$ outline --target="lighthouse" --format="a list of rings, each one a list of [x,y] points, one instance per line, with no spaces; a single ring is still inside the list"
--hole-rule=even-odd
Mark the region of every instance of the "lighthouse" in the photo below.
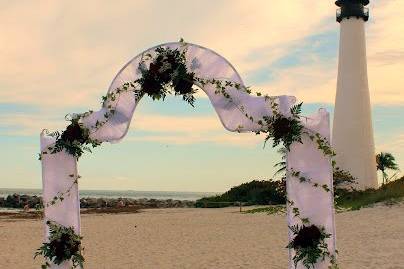
[[[357,180],[357,184],[352,186],[357,189],[377,188],[378,184],[376,170],[375,152],[370,100],[367,73],[366,43],[365,36],[365,24],[368,20],[369,16],[368,8],[369,0],[339,0],[334,3],[339,7],[336,18],[340,26],[340,33],[339,56],[337,87],[335,105],[332,138],[332,145],[335,150],[337,166],[351,173]]]

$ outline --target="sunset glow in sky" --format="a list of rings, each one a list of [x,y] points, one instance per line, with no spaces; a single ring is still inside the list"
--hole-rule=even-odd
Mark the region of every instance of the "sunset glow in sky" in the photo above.
[[[0,147],[2,151],[0,162],[1,175],[0,188],[41,188],[41,167],[37,157],[39,150],[39,134],[43,128],[51,130],[63,129],[66,124],[63,117],[69,113],[100,109],[101,96],[105,94],[110,82],[122,66],[133,57],[151,46],[181,39],[210,48],[227,58],[239,72],[247,85],[258,91],[272,95],[286,94],[295,96],[304,103],[304,113],[309,114],[324,106],[332,112],[335,95],[338,57],[339,25],[335,20],[335,1],[302,0],[282,1],[253,0],[247,1],[224,0],[120,1],[14,1],[0,0]],[[194,109],[178,98],[171,97],[164,102],[144,98],[135,113],[128,136],[119,144],[106,144],[94,150],[94,154],[86,154],[79,162],[82,189],[208,191],[224,191],[234,185],[254,179],[268,179],[274,174],[273,166],[280,158],[271,147],[263,148],[263,137],[252,134],[229,133],[222,126],[206,96],[201,93]],[[387,151],[396,156],[399,166],[404,169],[404,18],[404,0],[372,0],[370,6],[370,19],[367,25],[368,72],[374,123],[376,151]]]

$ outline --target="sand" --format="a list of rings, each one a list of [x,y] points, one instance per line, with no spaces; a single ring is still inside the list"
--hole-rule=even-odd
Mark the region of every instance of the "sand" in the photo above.
[[[204,268],[287,268],[287,231],[285,216],[268,215],[264,213],[256,214],[240,214],[237,207],[223,209],[150,209],[137,214],[97,215],[82,215],[82,230],[86,261],[85,268],[91,269],[114,268],[138,268],[142,269],[189,268],[195,269]],[[404,205],[396,205],[392,207],[382,206],[337,214],[336,218],[340,268],[345,269],[404,269]],[[32,259],[34,251],[41,243],[43,230],[42,220],[20,220],[0,219],[0,268],[15,269],[40,268],[40,259],[35,261]]]

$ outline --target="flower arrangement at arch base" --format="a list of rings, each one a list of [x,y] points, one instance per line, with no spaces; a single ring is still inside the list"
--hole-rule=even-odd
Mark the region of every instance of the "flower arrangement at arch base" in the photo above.
[[[72,268],[83,268],[84,258],[81,253],[83,249],[81,245],[82,237],[76,234],[72,227],[65,227],[53,221],[47,221],[46,223],[48,226],[50,231],[49,242],[45,242],[36,252],[34,258],[40,255],[44,257],[46,260],[45,264],[42,265],[42,269],[50,268],[50,262],[59,265],[66,261],[72,261]]]
[[[337,269],[338,267],[336,263],[335,256],[330,254],[327,243],[324,241],[332,236],[326,232],[324,227],[319,227],[306,221],[303,225],[299,226],[300,225],[289,226],[289,228],[293,233],[294,237],[286,247],[295,251],[295,255],[293,257],[293,261],[296,269],[299,262],[301,262],[307,269],[313,268],[316,263],[320,261],[324,261],[326,258],[330,258],[330,268]]]

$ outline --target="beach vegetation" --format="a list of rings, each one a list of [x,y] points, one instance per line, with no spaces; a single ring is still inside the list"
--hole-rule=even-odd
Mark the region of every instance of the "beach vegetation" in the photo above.
[[[277,215],[277,214],[281,215],[286,214],[286,206],[284,205],[270,205],[272,206],[264,207],[260,207],[243,211],[243,213],[248,214],[262,213],[266,213],[269,215]]]
[[[341,189],[338,196],[335,199],[337,207],[344,209],[357,210],[361,208],[366,207],[372,206],[377,203],[383,203],[387,205],[391,205],[400,202],[404,200],[404,177],[399,179],[385,184],[378,189],[356,190],[347,190]]]
[[[237,203],[241,202],[245,205],[257,205],[280,204],[286,204],[286,185],[285,181],[281,180],[253,180],[253,181],[236,186],[232,188],[228,191],[220,195],[209,197],[205,197],[200,199],[196,201],[196,207],[223,207],[237,205]]]

